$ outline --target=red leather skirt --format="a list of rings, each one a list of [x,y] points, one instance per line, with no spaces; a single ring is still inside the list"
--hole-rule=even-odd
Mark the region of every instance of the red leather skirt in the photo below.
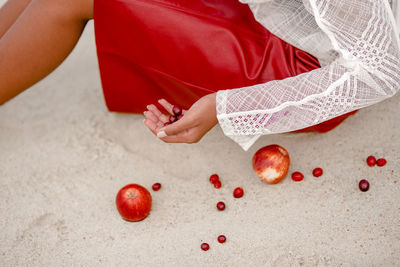
[[[153,104],[162,109],[156,100],[164,98],[187,109],[202,96],[219,90],[243,87],[282,79],[315,69],[320,67],[318,60],[307,53],[290,45],[272,34],[255,20],[248,6],[236,0],[94,0],[94,21],[97,53],[102,85],[106,104],[109,111],[135,113],[144,113],[147,104]],[[314,131],[325,132],[331,130],[349,116],[352,112],[300,131]]]

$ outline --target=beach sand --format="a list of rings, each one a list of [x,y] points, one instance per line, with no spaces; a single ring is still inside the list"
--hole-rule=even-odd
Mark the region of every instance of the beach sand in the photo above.
[[[226,136],[217,124],[198,144],[167,144],[155,137],[143,124],[144,115],[121,114],[108,112],[103,98],[97,62],[92,21],[90,22],[76,48],[63,64],[48,77],[0,108],[0,266],[276,266],[395,266],[400,264],[400,101],[400,95],[359,111],[330,133],[279,134],[262,137],[246,152]],[[273,185],[262,182],[252,170],[251,158],[258,149],[268,144],[279,144],[287,149],[291,157],[291,164],[288,176],[280,183]],[[153,198],[152,212],[144,221],[134,223],[123,220],[116,210],[115,197],[120,188],[131,183],[138,183],[149,189]],[[370,154],[388,159],[385,167],[368,167],[365,160]],[[216,190],[207,179],[214,173],[221,175],[222,187]],[[361,193],[357,183],[362,179],[370,180],[370,190]],[[300,182],[291,181],[290,174],[295,171],[302,171],[306,177]],[[246,194],[240,199],[233,198],[232,193],[237,186],[242,186]],[[325,173],[317,179],[311,173],[314,167],[322,167]],[[162,189],[156,193],[150,189],[154,182],[162,183]],[[219,212],[215,206],[218,201],[224,201],[227,208]],[[216,237],[222,233],[227,237],[227,243],[219,244]],[[200,249],[201,242],[210,243],[210,250],[205,252]]]

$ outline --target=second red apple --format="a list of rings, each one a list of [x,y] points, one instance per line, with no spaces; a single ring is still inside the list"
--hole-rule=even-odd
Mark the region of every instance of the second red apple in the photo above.
[[[290,159],[289,154],[286,149],[278,145],[274,144],[263,147],[256,152],[253,157],[252,160],[253,169],[260,178],[270,184],[275,184],[281,181],[286,175],[288,171],[290,164]]]

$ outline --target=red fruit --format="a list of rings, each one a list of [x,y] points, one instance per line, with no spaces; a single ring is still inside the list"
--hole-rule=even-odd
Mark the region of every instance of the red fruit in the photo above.
[[[366,161],[368,166],[372,167],[373,166],[376,164],[376,158],[373,156],[371,155],[367,157]]]
[[[129,184],[120,189],[116,197],[116,204],[118,211],[122,218],[128,221],[138,221],[142,220],[148,216],[150,212],[152,205],[152,199],[151,195],[147,189],[137,184]]]
[[[201,245],[201,249],[205,251],[209,250],[209,244],[206,243],[202,243]]]
[[[253,168],[254,170],[260,178],[268,183],[273,184],[280,182],[286,175],[288,171],[290,163],[289,153],[284,148],[276,144],[272,145],[266,146],[260,149],[253,155],[252,162]]]
[[[216,174],[212,174],[214,175],[211,175],[209,179],[212,184],[215,184],[215,182],[219,181],[219,176]]]
[[[178,120],[182,118],[184,115],[182,114],[178,116],[177,117]]]
[[[238,187],[234,190],[233,195],[235,198],[241,198],[243,196],[244,192],[242,188],[240,187]]]
[[[369,182],[367,180],[363,179],[364,180],[360,180],[359,185],[359,189],[364,192],[367,191],[368,191],[369,187]]]
[[[163,124],[165,125],[163,126],[166,126],[172,123],[168,122],[167,122]]]
[[[219,235],[218,238],[218,242],[221,243],[225,243],[226,241],[226,237],[223,235]]]
[[[169,121],[171,123],[173,123],[177,121],[177,118],[175,116],[171,115],[170,114]]]
[[[154,191],[158,191],[161,187],[161,184],[160,183],[157,183],[153,184],[152,188]]]
[[[222,187],[220,186],[222,185],[220,181],[219,180],[214,183],[214,187],[218,189],[218,188]]]
[[[174,115],[177,116],[181,115],[182,113],[182,108],[176,105],[174,105],[172,110]]]
[[[300,172],[296,172],[292,173],[292,179],[295,181],[302,181],[304,177],[304,175]]]
[[[220,201],[221,202],[218,202],[216,206],[218,210],[222,211],[223,210],[225,209],[225,205],[224,202]]]
[[[381,167],[385,165],[386,165],[387,161],[385,160],[387,159],[381,158],[376,161],[378,162],[376,162],[379,167]]]
[[[313,176],[318,177],[322,175],[323,173],[323,172],[322,168],[318,168],[320,167],[316,168],[313,170]]]

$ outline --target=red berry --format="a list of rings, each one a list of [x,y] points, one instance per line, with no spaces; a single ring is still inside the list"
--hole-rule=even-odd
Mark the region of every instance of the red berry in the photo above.
[[[182,118],[183,116],[183,114],[182,114],[178,116],[177,117],[178,120]]]
[[[171,115],[170,114],[169,121],[171,123],[173,123],[178,120],[177,119],[175,116]]]
[[[154,183],[152,187],[153,191],[157,191],[161,188],[161,184],[159,183]]]
[[[371,155],[367,157],[366,161],[368,166],[372,167],[373,166],[376,164],[376,158],[373,156]]]
[[[385,166],[387,162],[386,159],[382,158],[381,158],[377,160],[377,165],[380,167],[384,166],[384,164]]]
[[[182,111],[182,108],[176,105],[174,105],[172,110],[174,115],[177,116],[181,115]]]
[[[163,124],[165,125],[163,126],[166,126],[172,123],[168,122],[167,122]]]
[[[202,243],[201,245],[201,249],[205,251],[209,250],[209,244],[206,243]]]
[[[225,205],[224,202],[220,201],[221,202],[218,202],[216,206],[217,206],[217,209],[222,211],[223,210],[225,209]]]
[[[316,177],[318,177],[322,175],[323,173],[323,172],[322,168],[318,168],[320,167],[316,168],[313,170],[313,175]]]
[[[244,192],[242,188],[240,187],[238,187],[234,190],[233,195],[235,198],[241,198],[243,196]]]
[[[220,186],[222,185],[220,181],[219,180],[214,183],[214,187],[218,189],[218,188],[222,187]]]
[[[225,243],[226,241],[226,237],[223,235],[219,235],[218,238],[218,242],[221,243]]]
[[[367,180],[363,179],[364,180],[360,180],[359,185],[359,189],[364,192],[367,191],[368,191],[369,187],[369,182]]]
[[[300,172],[296,172],[292,173],[292,179],[295,181],[302,181],[304,177],[304,175]]]
[[[214,175],[211,175],[209,179],[212,184],[215,184],[215,182],[219,181],[219,176],[216,174],[212,174]]]

